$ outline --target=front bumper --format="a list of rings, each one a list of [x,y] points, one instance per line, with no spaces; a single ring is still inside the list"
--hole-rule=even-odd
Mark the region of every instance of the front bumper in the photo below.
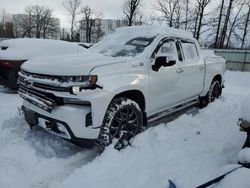
[[[88,106],[66,105],[55,107],[51,113],[48,112],[26,101],[24,101],[22,109],[23,109],[26,121],[32,126],[38,125],[42,127],[51,133],[61,137],[72,142],[77,143],[86,147],[92,147],[99,135],[100,129],[98,128],[94,128],[92,125],[86,126],[86,118],[91,112],[91,108]]]

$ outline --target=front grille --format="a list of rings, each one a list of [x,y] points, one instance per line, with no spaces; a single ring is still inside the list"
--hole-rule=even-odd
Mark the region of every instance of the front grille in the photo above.
[[[39,78],[33,74],[29,74],[26,72],[20,72],[19,75],[18,79],[19,89],[18,91],[21,97],[25,100],[49,112],[51,112],[54,107],[56,106],[60,106],[64,105],[64,99],[61,97],[55,96],[52,91],[51,93],[49,90],[58,91],[68,91],[68,90],[58,87],[47,84],[41,83],[39,82],[46,82],[45,77],[41,78],[40,76]]]
[[[42,74],[32,73],[25,71],[21,70],[21,74],[22,74],[26,76],[32,76],[33,78],[44,79],[56,80],[60,80],[61,78],[61,76],[48,75]]]
[[[34,86],[35,87],[47,90],[51,90],[61,92],[70,92],[71,91],[69,87],[64,87],[52,86],[40,83],[35,83],[33,84]]]
[[[55,76],[52,80],[52,76],[40,75],[22,71],[17,75],[19,75],[18,79],[19,91],[20,96],[25,100],[47,111],[51,112],[53,108],[57,106],[61,106],[66,104],[81,105],[90,106],[90,102],[82,101],[78,99],[73,97],[71,98],[69,94],[71,93],[71,85],[68,83],[61,83],[57,81]],[[61,97],[61,96],[65,96],[66,97]]]
[[[48,90],[62,92],[70,92],[70,87],[68,87],[60,86],[60,82],[58,81],[62,78],[59,76],[55,76],[45,75],[30,73],[24,71],[20,71],[19,74],[18,83],[21,85],[25,85],[27,86],[32,84],[32,87],[38,89]],[[30,79],[32,82],[32,83],[29,81]]]
[[[19,85],[19,91],[23,93],[31,94],[31,95],[39,98],[42,99],[49,101],[55,105],[60,106],[64,105],[63,99],[62,97],[58,97],[51,93],[44,92],[40,91],[30,88],[26,87],[22,85]]]

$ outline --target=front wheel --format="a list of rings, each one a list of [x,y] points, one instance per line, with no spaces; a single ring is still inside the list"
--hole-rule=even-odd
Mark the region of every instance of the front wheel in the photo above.
[[[199,106],[202,108],[207,106],[209,102],[210,103],[212,102],[216,99],[220,97],[218,96],[220,96],[222,92],[222,88],[219,82],[220,81],[214,80],[211,85],[207,94],[205,97],[200,97],[199,100]]]
[[[139,106],[136,102],[129,99],[123,97],[119,97],[112,100],[106,112],[103,123],[101,127],[100,133],[98,139],[98,146],[102,151],[110,144],[114,143],[115,149],[120,150],[129,145],[132,138],[139,133],[140,133],[143,125],[143,115],[141,110]]]

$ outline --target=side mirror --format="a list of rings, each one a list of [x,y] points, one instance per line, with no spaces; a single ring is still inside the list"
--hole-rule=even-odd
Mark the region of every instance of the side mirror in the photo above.
[[[176,60],[173,58],[171,58],[167,56],[168,57],[164,56],[158,56],[160,57],[156,57],[154,65],[152,65],[152,68],[153,70],[158,72],[159,70],[162,66],[165,67],[172,66],[176,64]]]

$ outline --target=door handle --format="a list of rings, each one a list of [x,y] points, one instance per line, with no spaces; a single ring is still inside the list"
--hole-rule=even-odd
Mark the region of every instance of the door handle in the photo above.
[[[142,62],[132,62],[132,66],[135,67],[143,66],[145,64]]]
[[[201,66],[200,65],[199,70],[203,70],[204,68],[205,67]]]
[[[179,68],[179,69],[176,70],[177,73],[181,73],[185,70]]]

